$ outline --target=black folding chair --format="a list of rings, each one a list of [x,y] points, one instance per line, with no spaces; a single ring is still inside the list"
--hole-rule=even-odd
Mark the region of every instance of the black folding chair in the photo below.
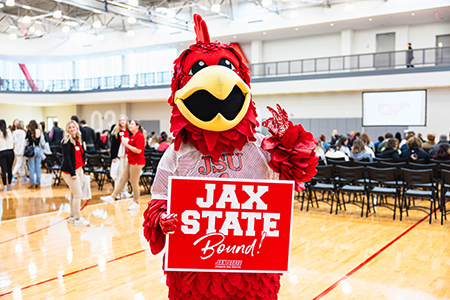
[[[341,203],[344,205],[344,209],[346,210],[346,204],[351,204],[361,208],[361,218],[363,215],[365,203],[366,191],[366,181],[364,167],[348,167],[336,165],[338,176],[338,182],[339,182],[337,190],[338,191],[336,199],[336,213],[337,215],[337,210]],[[347,194],[349,199],[346,201],[343,196]],[[353,194],[353,200],[351,199]]]
[[[334,183],[333,174],[333,167],[331,166],[318,165],[316,168],[317,169],[317,173],[310,182],[306,184],[306,189],[302,196],[301,210],[303,210],[304,200],[306,193],[306,198],[307,204],[306,211],[309,211],[309,207],[310,201],[312,208],[314,203],[313,198],[313,194],[316,204],[318,208],[319,206],[318,202],[322,202],[330,205],[330,214],[332,213],[333,207],[334,198],[336,193],[336,187]],[[322,196],[321,198],[317,198],[317,192],[321,192]]]
[[[47,173],[51,173],[53,177],[54,175],[53,184],[54,186],[59,185],[59,184],[61,180],[61,161],[58,156],[58,153],[53,153],[51,154],[47,154],[46,156],[45,163],[45,167],[47,171]]]
[[[395,167],[387,168],[381,168],[367,167],[370,183],[367,190],[367,208],[366,215],[367,217],[371,206],[371,204],[375,213],[376,211],[376,207],[384,207],[389,209],[393,211],[393,220],[395,220],[397,207],[399,207],[400,213],[400,220],[402,220],[402,210],[400,200],[401,185],[398,184],[397,170]],[[394,203],[389,203],[389,196],[392,196],[394,199]],[[377,195],[377,198],[373,197]]]
[[[404,184],[402,196],[402,207],[409,217],[408,210],[417,210],[425,212],[429,215],[430,219],[429,222],[431,224],[433,209],[434,207],[435,217],[437,219],[436,207],[436,203],[438,199],[437,194],[437,184],[433,177],[433,169],[422,169],[416,170],[403,168],[401,169],[404,180]],[[416,205],[415,200],[418,198],[430,201],[429,210],[426,206],[420,205]]]
[[[111,183],[114,188],[114,181],[111,177],[110,173],[111,167],[111,161],[112,163],[111,156],[108,154],[100,154],[100,156],[102,163],[104,172],[104,176],[105,176],[103,184],[106,182],[107,182]]]
[[[443,225],[443,219],[447,220],[447,216],[450,212],[447,212],[447,210],[446,206],[447,202],[450,198],[450,170],[443,170],[445,169],[441,170],[441,181],[442,179],[441,186],[441,191],[440,195],[441,195],[440,199],[441,201],[440,205],[441,217],[441,225]]]
[[[98,189],[101,190],[103,189],[103,186],[106,175],[106,173],[104,169],[103,163],[100,157],[100,155],[96,154],[85,154],[87,161],[86,165],[85,166],[85,172],[89,174],[93,174],[95,182],[98,184]]]

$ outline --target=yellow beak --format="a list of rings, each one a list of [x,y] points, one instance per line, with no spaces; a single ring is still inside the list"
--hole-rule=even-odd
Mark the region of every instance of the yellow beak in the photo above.
[[[244,117],[247,112],[249,106],[251,93],[250,89],[247,85],[237,74],[227,67],[221,66],[209,66],[197,72],[185,86],[176,92],[174,102],[178,107],[180,111],[187,120],[199,128],[212,131],[226,131],[236,126]],[[201,90],[205,90],[219,100],[224,101],[236,86],[240,89],[245,97],[245,99],[241,109],[233,120],[228,120],[219,112],[211,121],[204,121],[199,119],[188,109],[184,103],[185,100],[196,92]]]

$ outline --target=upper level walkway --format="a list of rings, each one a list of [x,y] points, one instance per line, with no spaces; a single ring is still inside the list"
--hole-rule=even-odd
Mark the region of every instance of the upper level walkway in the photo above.
[[[252,82],[261,82],[303,80],[315,79],[396,74],[422,72],[450,71],[450,47],[437,47],[402,51],[382,52],[297,60],[259,63],[250,65],[252,77]],[[139,74],[78,79],[72,79],[36,80],[30,81],[23,79],[0,79],[0,92],[55,93],[99,92],[121,90],[159,88],[169,87],[172,75],[172,71]],[[408,60],[413,56],[412,62]]]

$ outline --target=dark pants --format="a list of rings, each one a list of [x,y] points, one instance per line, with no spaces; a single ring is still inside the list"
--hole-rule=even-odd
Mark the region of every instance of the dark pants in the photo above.
[[[2,173],[2,181],[4,186],[7,185],[11,184],[12,178],[12,168],[15,156],[13,151],[12,149],[10,150],[6,150],[0,151],[0,165]],[[8,178],[7,176],[8,173]]]

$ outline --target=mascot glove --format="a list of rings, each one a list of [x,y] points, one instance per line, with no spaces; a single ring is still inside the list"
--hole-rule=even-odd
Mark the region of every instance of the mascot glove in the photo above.
[[[176,230],[178,221],[177,216],[177,214],[172,214],[174,213],[167,215],[166,213],[162,213],[160,219],[159,223],[163,233],[166,234],[172,234]]]

